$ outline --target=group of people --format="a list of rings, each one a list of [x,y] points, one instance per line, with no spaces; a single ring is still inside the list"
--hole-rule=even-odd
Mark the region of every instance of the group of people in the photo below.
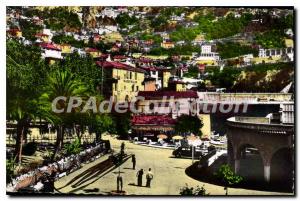
[[[151,185],[151,181],[153,178],[153,172],[152,174],[151,169],[150,167],[146,175],[146,187],[149,187],[150,189]],[[138,186],[142,186],[142,183],[144,171],[145,170],[141,169],[137,172],[138,183],[137,181],[138,185]]]
[[[121,173],[119,170],[119,173],[117,177],[117,192],[120,193],[123,191],[123,178],[120,173]],[[151,170],[151,168],[149,168],[147,173],[146,176],[146,187],[151,187],[151,182],[153,178],[153,174]],[[143,177],[144,173],[144,171],[145,170],[141,169],[137,172],[137,184],[138,186],[142,186]],[[136,162],[136,158],[134,154],[132,156],[132,162],[133,166],[132,169],[135,170]]]
[[[151,170],[151,168],[149,168],[147,173],[146,176],[146,187],[151,187],[151,182],[153,178],[153,174]],[[145,170],[141,169],[137,172],[136,178],[137,176],[137,184],[138,186],[142,186],[142,182],[144,173],[144,171]],[[136,161],[135,155],[132,155],[132,160],[133,168],[135,171]]]

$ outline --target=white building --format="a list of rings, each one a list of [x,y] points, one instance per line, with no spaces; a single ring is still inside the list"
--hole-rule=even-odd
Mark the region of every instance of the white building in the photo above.
[[[286,29],[285,32],[285,34],[291,37],[293,37],[294,33],[293,35],[293,30],[291,29]]]
[[[51,31],[51,29],[43,29],[43,32],[41,33],[48,35],[49,37],[49,42],[53,41],[52,40],[54,31]]]
[[[41,51],[42,49],[41,54],[43,59],[48,58],[61,59],[63,58],[61,53],[61,49],[55,46],[54,44],[50,43],[41,43]]]
[[[99,28],[95,29],[96,30],[98,34],[102,35],[103,34],[107,34],[111,33],[116,32],[118,31],[118,27],[115,25],[107,25],[103,26]]]
[[[287,55],[290,61],[294,61],[294,51],[292,47],[287,47],[289,48],[273,49],[259,49],[259,52],[258,56],[262,58],[269,57],[281,57],[285,55]]]
[[[116,10],[110,7],[105,7],[101,12],[101,16],[103,17],[107,16],[107,17],[115,19],[120,13],[120,11],[118,10]]]
[[[211,65],[218,65],[220,60],[220,57],[218,52],[215,52],[214,47],[216,45],[210,44],[203,44],[201,47],[201,53],[199,57],[195,58],[196,63]]]
[[[294,124],[294,102],[287,102],[285,103],[284,103],[280,105],[281,121],[284,124]]]

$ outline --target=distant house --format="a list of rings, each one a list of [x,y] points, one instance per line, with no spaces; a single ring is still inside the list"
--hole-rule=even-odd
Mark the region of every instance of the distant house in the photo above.
[[[283,41],[285,42],[285,46],[288,47],[292,47],[293,48],[294,47],[294,43],[293,39],[289,39],[287,38]]]
[[[169,90],[174,91],[185,91],[187,90],[186,85],[186,83],[180,80],[171,80],[173,81],[169,81],[168,86],[169,84],[168,88]]]
[[[148,39],[150,40],[145,40],[144,43],[146,45],[151,45],[155,42],[154,41],[153,39]]]
[[[201,53],[199,57],[195,58],[196,63],[201,64],[209,65],[211,66],[215,66],[219,64],[220,58],[219,53],[216,52],[216,45],[214,44],[210,44],[206,43],[208,44],[203,44],[201,47]]]
[[[281,57],[286,54],[287,54],[289,58],[290,58],[292,62],[293,61],[294,51],[292,47],[287,47],[289,48],[273,49],[259,49],[259,57],[264,58],[277,57]]]
[[[204,43],[205,41],[205,36],[202,34],[197,35],[196,37],[192,42],[193,45],[200,45]]]
[[[64,44],[66,43],[62,44],[58,45],[58,46],[61,50],[63,55],[64,54],[69,54],[73,52],[73,49],[71,45],[69,44]]]
[[[102,39],[101,35],[97,34],[94,34],[93,37],[93,42],[96,43],[100,42]]]
[[[121,10],[117,9],[116,11],[114,8],[110,7],[106,7],[101,11],[100,15],[103,17],[116,18],[121,12]]]
[[[170,49],[175,47],[175,43],[173,42],[165,41],[161,43],[161,47],[166,49]]]
[[[161,88],[162,86],[161,77],[160,79],[159,74],[157,68],[157,67],[149,65],[145,65],[140,67],[140,69],[141,67],[144,71],[145,69],[146,75],[148,77],[145,78],[146,82],[144,83],[145,87],[145,91],[149,91],[151,90],[146,90],[146,88],[148,89],[154,87],[151,85],[153,84],[152,82],[154,78],[155,82],[155,90],[157,90]],[[149,86],[150,85],[152,86]],[[146,79],[147,78],[147,80]]]
[[[99,58],[101,55],[102,54],[100,50],[93,48],[86,48],[85,51],[87,54],[91,55],[91,57],[95,58]]]
[[[42,51],[41,52],[42,58],[46,59],[48,60],[50,64],[52,64],[58,59],[62,59],[62,53],[61,48],[60,48],[56,45],[52,43],[41,43],[40,46]]]
[[[37,42],[45,42],[46,43],[50,42],[49,39],[49,35],[47,34],[42,33],[38,33],[34,36],[37,38]]]
[[[180,45],[181,46],[185,44],[185,41],[183,40],[179,41],[178,42],[177,40],[176,45]]]
[[[291,37],[295,36],[294,35],[293,30],[291,29],[286,29],[285,32],[285,34]]]
[[[11,29],[7,30],[7,36],[21,38],[22,36],[22,31],[21,30],[16,28],[17,29]]]
[[[184,12],[181,16],[173,15],[170,17],[171,22],[172,21],[177,21],[175,22],[179,21],[183,21],[184,19]]]
[[[119,48],[120,49],[117,45],[113,45],[111,49],[111,52],[119,52]]]
[[[117,32],[118,30],[118,26],[116,25],[107,25],[103,26],[99,27],[101,28],[96,29],[98,33],[99,34],[103,35],[104,34],[112,33],[113,32]]]
[[[55,34],[55,31],[51,31],[50,29],[43,29],[42,34],[48,35],[48,42],[51,42],[53,35],[54,32]]]

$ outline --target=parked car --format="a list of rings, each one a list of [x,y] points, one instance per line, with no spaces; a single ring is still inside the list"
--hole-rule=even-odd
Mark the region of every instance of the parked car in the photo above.
[[[176,157],[176,158],[187,157],[192,157],[192,146],[181,146],[179,147],[173,151],[172,155]],[[194,156],[195,158],[199,158],[203,156],[203,152],[199,150],[198,150],[194,147],[195,151],[194,149]]]

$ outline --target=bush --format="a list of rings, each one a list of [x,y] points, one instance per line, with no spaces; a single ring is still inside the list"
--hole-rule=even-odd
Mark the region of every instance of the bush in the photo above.
[[[10,183],[11,182],[14,175],[14,172],[16,164],[16,160],[15,159],[17,158],[10,158],[12,159],[7,159],[6,162],[6,183]]]
[[[180,195],[189,196],[195,195],[202,196],[209,195],[209,193],[206,193],[206,188],[205,190],[204,185],[201,187],[198,186],[194,189],[192,186],[190,189],[186,183],[186,186],[180,189]]]
[[[36,152],[37,148],[37,143],[35,142],[30,142],[25,145],[24,146],[22,153],[25,155],[29,155],[30,156],[34,154]]]
[[[76,138],[75,141],[70,144],[65,144],[65,146],[64,147],[67,155],[77,154],[81,152],[82,151],[80,139],[78,138]]]

